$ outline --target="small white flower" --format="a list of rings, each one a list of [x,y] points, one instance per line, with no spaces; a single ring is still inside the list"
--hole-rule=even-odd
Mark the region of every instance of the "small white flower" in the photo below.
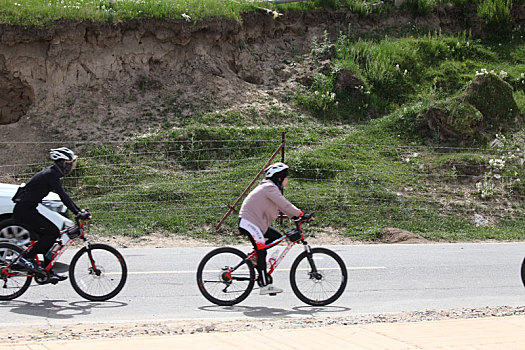
[[[191,22],[191,17],[185,13],[183,13],[182,16],[187,22]]]

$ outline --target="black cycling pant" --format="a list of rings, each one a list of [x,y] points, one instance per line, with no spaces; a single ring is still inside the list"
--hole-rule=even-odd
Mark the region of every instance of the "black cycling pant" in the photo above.
[[[266,271],[267,265],[266,261],[267,253],[267,249],[258,249],[255,241],[251,234],[246,230],[240,227],[239,228],[240,232],[248,237],[254,248],[257,253],[257,264],[256,268],[258,272],[261,277],[261,282],[263,286],[267,285],[267,275]],[[270,243],[275,240],[281,237],[282,235],[280,232],[270,227],[269,227],[267,231],[263,234],[266,239],[266,244]]]
[[[23,254],[24,257],[33,259],[38,254],[45,254],[52,246],[60,233],[59,228],[34,208],[17,204],[14,209],[13,215],[15,223],[27,229],[30,233],[31,239],[37,241],[28,251]]]

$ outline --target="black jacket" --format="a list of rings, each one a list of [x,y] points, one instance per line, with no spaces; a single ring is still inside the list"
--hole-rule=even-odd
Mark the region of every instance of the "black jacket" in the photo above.
[[[51,192],[57,193],[62,201],[76,216],[80,211],[79,207],[75,204],[63,188],[61,183],[62,173],[56,165],[54,165],[42,170],[33,176],[33,177],[21,190],[19,194],[13,199],[19,206],[36,208],[43,198],[47,196]]]

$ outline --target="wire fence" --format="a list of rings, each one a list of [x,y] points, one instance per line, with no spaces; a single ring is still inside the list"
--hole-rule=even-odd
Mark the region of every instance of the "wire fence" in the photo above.
[[[476,230],[486,232],[501,230],[522,235],[525,212],[525,180],[523,168],[525,154],[518,148],[510,149],[503,146],[491,148],[409,146],[347,143],[343,140],[335,139],[328,142],[286,140],[284,159],[291,167],[291,180],[285,191],[286,197],[306,212],[315,211],[318,227],[339,229],[364,235],[375,235],[382,226],[392,226],[423,233],[455,231],[467,235]],[[68,143],[80,156],[78,167],[64,182],[64,186],[78,205],[92,209],[98,230],[113,232],[123,230],[130,234],[141,234],[157,230],[185,233],[212,232],[214,228],[281,144],[280,140],[194,140],[185,141],[159,141],[143,140],[105,143],[73,142]],[[29,181],[35,172],[51,164],[43,159],[43,162],[0,164],[2,182],[20,183]],[[225,222],[225,231],[234,230],[237,220],[234,213]],[[35,149],[44,149],[62,145],[42,143],[35,145]]]

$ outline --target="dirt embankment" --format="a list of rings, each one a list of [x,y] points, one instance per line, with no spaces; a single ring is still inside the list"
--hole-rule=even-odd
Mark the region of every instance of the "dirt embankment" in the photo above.
[[[416,19],[408,14],[362,17],[347,11],[288,12],[277,19],[262,13],[251,13],[244,15],[241,23],[232,20],[210,19],[196,24],[179,21],[152,20],[110,24],[61,22],[45,28],[0,27],[0,141],[48,141],[62,143],[67,140],[115,140],[156,127],[166,121],[189,116],[197,111],[251,104],[261,100],[268,91],[285,82],[294,81],[294,70],[289,63],[310,47],[314,37],[321,38],[326,30],[332,39],[340,32],[350,30],[353,34],[367,33],[389,28],[398,28],[415,23],[427,28],[444,32],[471,31],[474,36],[484,36],[487,30],[474,13],[465,16],[456,6],[442,5],[431,15]],[[0,158],[2,164],[28,163],[37,159],[35,145],[18,145],[0,144],[3,149]],[[520,6],[515,13],[517,24],[525,25],[525,6]]]

